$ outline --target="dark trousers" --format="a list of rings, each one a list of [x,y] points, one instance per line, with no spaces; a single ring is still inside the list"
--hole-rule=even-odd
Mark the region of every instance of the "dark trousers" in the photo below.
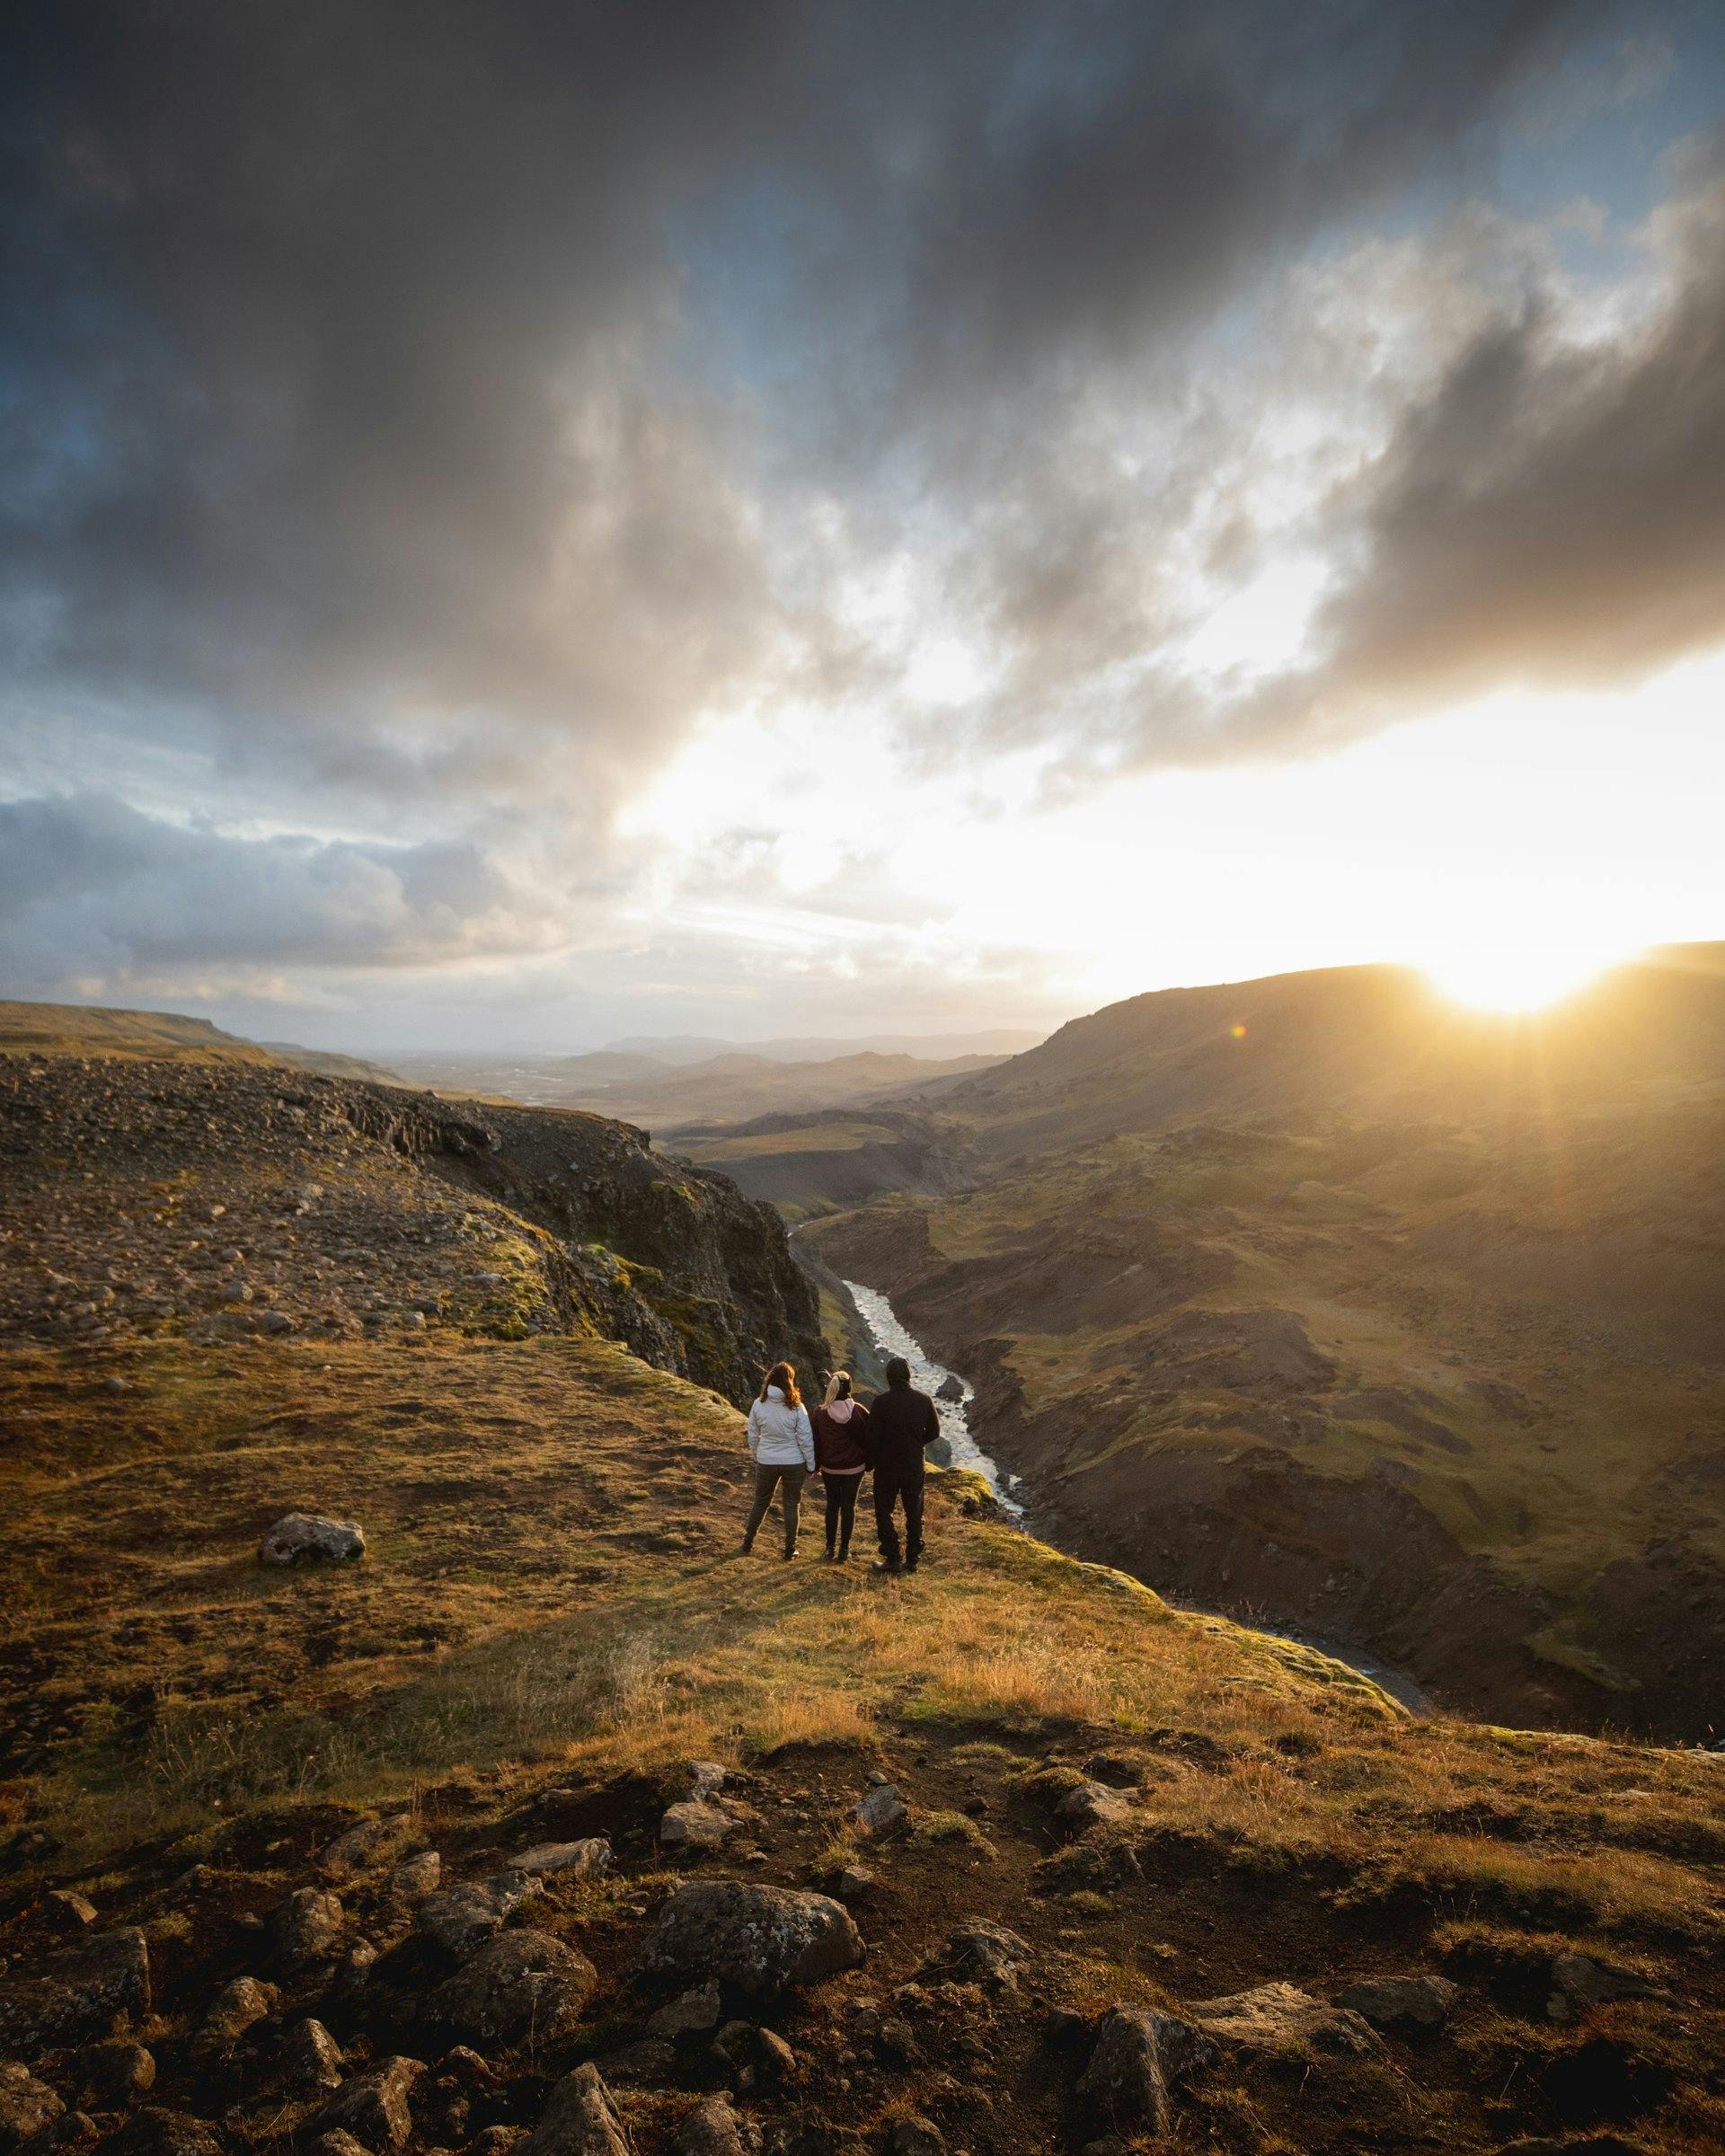
[[[874,1501],[876,1523],[881,1555],[889,1566],[916,1568],[923,1550],[924,1475],[921,1471],[907,1475],[877,1466],[874,1477]],[[895,1504],[902,1502],[905,1521],[905,1546],[902,1551],[894,1515]]]
[[[754,1471],[754,1498],[744,1537],[744,1549],[750,1548],[769,1507],[776,1486],[781,1489],[784,1529],[784,1545],[787,1555],[795,1550],[798,1533],[800,1498],[808,1471],[801,1466],[756,1465]]]
[[[861,1474],[837,1474],[828,1471],[824,1477],[826,1502],[825,1527],[827,1550],[829,1553],[847,1554],[852,1538]]]

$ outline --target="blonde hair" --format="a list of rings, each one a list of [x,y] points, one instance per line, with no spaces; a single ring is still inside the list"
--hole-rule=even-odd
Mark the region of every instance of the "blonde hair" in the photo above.
[[[849,1372],[840,1370],[833,1373],[827,1386],[822,1404],[829,1409],[838,1400],[850,1398],[852,1391],[852,1383]]]

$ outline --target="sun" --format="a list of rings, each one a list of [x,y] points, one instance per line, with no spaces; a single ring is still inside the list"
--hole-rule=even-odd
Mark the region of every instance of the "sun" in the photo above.
[[[1525,941],[1507,933],[1500,941],[1482,940],[1425,959],[1423,970],[1441,993],[1471,1008],[1486,1012],[1528,1012],[1546,1007],[1581,989],[1628,953],[1588,945]]]

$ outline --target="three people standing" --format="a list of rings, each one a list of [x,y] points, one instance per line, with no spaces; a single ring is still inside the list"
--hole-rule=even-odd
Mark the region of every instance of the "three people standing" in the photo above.
[[[887,1389],[868,1409],[854,1399],[848,1373],[835,1373],[812,1421],[801,1403],[792,1365],[780,1361],[768,1371],[748,1416],[748,1439],[754,1467],[754,1492],[741,1551],[749,1553],[775,1490],[781,1491],[786,1560],[796,1557],[801,1494],[810,1473],[821,1475],[826,1495],[826,1556],[834,1562],[847,1561],[862,1475],[873,1468],[876,1528],[881,1553],[874,1569],[889,1574],[917,1570],[923,1551],[925,1450],[941,1434],[937,1409],[929,1396],[911,1387],[908,1363],[896,1356],[886,1364]],[[906,1536],[901,1545],[895,1513],[902,1507]]]

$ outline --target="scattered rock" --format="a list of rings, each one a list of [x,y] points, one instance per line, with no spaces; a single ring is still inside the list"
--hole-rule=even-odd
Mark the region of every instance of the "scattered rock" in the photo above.
[[[1087,1780],[1066,1793],[1056,1807],[1055,1818],[1070,1832],[1079,1834],[1097,1826],[1120,1824],[1130,1816],[1131,1806],[1120,1791],[1097,1780]]]
[[[659,1840],[666,1848],[710,1849],[719,1847],[734,1830],[737,1823],[718,1806],[694,1798],[669,1807],[663,1815],[659,1829]]]
[[[196,2048],[207,2054],[220,2054],[230,2050],[247,2030],[274,2012],[279,1995],[276,1987],[245,1975],[232,1980],[213,1998],[196,2038]]]
[[[871,1895],[878,1884],[878,1874],[867,1866],[854,1863],[843,1869],[837,1877],[836,1890],[839,1897],[847,1902],[866,1900]]]
[[[51,1955],[29,1972],[8,1972],[0,1978],[0,2054],[16,2055],[106,2034],[115,2016],[124,2013],[141,2019],[150,2008],[149,1958],[145,1935],[135,1928],[99,1935]]]
[[[514,1860],[512,1869],[534,1877],[564,1875],[577,1878],[599,1876],[610,1870],[615,1860],[609,1839],[597,1835],[571,1842],[536,1845]]]
[[[501,1929],[507,1918],[522,1904],[544,1891],[541,1878],[514,1869],[432,1894],[420,1904],[414,1913],[415,1928],[447,1951],[462,1957],[472,1953]]]
[[[933,1959],[934,1966],[961,1979],[981,1978],[1004,1985],[1015,1985],[1015,1970],[1031,1959],[1033,1950],[1022,1938],[1003,1926],[984,1919],[970,1919],[950,1931]]]
[[[436,1890],[441,1879],[441,1857],[436,1850],[420,1852],[394,1866],[386,1881],[387,1891],[404,1899],[415,1900]]]
[[[312,2144],[313,2156],[367,2156],[364,2145],[344,2129],[335,2129],[320,2135]]]
[[[135,2111],[107,2147],[117,2156],[226,2156],[223,2141],[215,2125],[197,2116],[165,2107],[149,2106]]]
[[[1670,2000],[1670,1994],[1661,1991],[1640,1973],[1615,1963],[1570,1951],[1556,1955],[1552,1965],[1552,1978],[1557,1992],[1572,2004],[1588,2006],[1629,1998]]]
[[[376,2156],[385,2156],[405,2145],[411,2133],[411,2116],[408,2099],[414,2083],[426,2070],[422,2061],[392,2054],[344,2083],[317,2114],[311,2125],[314,2134],[341,2130],[349,2134]]]
[[[718,2026],[721,2010],[720,1987],[716,1979],[709,1979],[706,1984],[684,1993],[650,2017],[647,2026],[650,2036],[671,2040],[687,2035],[708,2035]]]
[[[0,2062],[0,2150],[11,2151],[64,2115],[66,2107],[58,2095],[19,2061]]]
[[[117,2109],[152,2089],[157,2072],[153,2054],[142,2046],[126,2041],[96,2045],[83,2052],[78,2062],[85,2084],[98,2100],[99,2107]]]
[[[1287,1983],[1273,1983],[1244,1993],[1196,2003],[1185,2010],[1208,2035],[1248,2050],[1272,2053],[1306,2051],[1367,2056],[1382,2054],[1383,2042],[1360,2013],[1321,2001]]]
[[[306,1561],[354,1561],[363,1557],[367,1547],[364,1533],[358,1524],[316,1515],[291,1513],[278,1521],[259,1543],[259,1561],[283,1566]]]
[[[281,2063],[284,2083],[292,2093],[307,2099],[334,2090],[341,2083],[342,2051],[322,2022],[309,2018],[297,2022],[288,2033],[282,2046]]]
[[[319,1868],[327,1878],[339,1879],[380,1860],[405,1838],[412,1827],[410,1816],[403,1814],[386,1818],[369,1818],[358,1822],[324,1848],[319,1860]]]
[[[338,1942],[345,1922],[345,1910],[338,1895],[327,1888],[305,1887],[294,1891],[277,1910],[271,1921],[271,1936],[278,1954],[286,1965],[295,1968],[331,1954]]]
[[[521,2156],[629,2156],[627,2138],[612,2097],[597,2068],[591,2063],[580,2066],[556,2084],[540,2120],[522,2146]]]
[[[526,2130],[518,2125],[497,2125],[481,2130],[467,2146],[464,2156],[510,2156],[525,2138]]]
[[[331,1993],[339,2000],[350,2002],[365,1989],[378,1957],[378,1949],[370,1940],[362,1939],[352,1941],[336,1959],[330,1981]]]
[[[1445,1978],[1432,1975],[1419,1975],[1361,1981],[1337,1993],[1335,2004],[1361,2015],[1376,2028],[1405,2025],[1435,2029],[1445,2023],[1458,1994],[1458,1986]]]
[[[963,1381],[953,1373],[949,1373],[936,1390],[934,1397],[938,1400],[949,1402],[957,1402],[962,1401],[965,1390]]]
[[[690,1761],[689,1767],[692,1782],[692,1795],[694,1799],[704,1801],[712,1798],[723,1788],[729,1777],[729,1771],[722,1763],[708,1761]]]
[[[927,2118],[919,2116],[897,2119],[892,2128],[889,2146],[892,2156],[945,2156],[946,2142],[939,2129]]]
[[[686,2115],[679,2126],[676,2146],[679,2156],[744,2156],[744,2147],[734,2110],[728,2099],[715,2099],[703,2102]]]
[[[865,1948],[849,1913],[837,1902],[818,1894],[735,1881],[694,1881],[681,1886],[662,1909],[637,1966],[642,1976],[699,1979],[714,1976],[747,1993],[762,1995],[804,1985],[862,1961]]]
[[[576,2027],[597,1982],[597,1972],[582,1953],[549,1934],[518,1930],[500,1934],[482,1946],[462,1968],[432,1993],[426,2005],[429,2018],[476,2046],[512,2046],[526,2042],[555,2043]]]
[[[1138,2009],[1116,2007],[1102,2018],[1089,2063],[1076,2087],[1080,2098],[1127,2134],[1164,2134],[1170,2127],[1170,2090],[1216,2055],[1214,2046],[1185,2021]]]
[[[885,1839],[902,1833],[908,1825],[909,1811],[897,1788],[889,1781],[875,1785],[852,1809],[850,1816],[853,1822],[861,1832],[872,1838]]]

